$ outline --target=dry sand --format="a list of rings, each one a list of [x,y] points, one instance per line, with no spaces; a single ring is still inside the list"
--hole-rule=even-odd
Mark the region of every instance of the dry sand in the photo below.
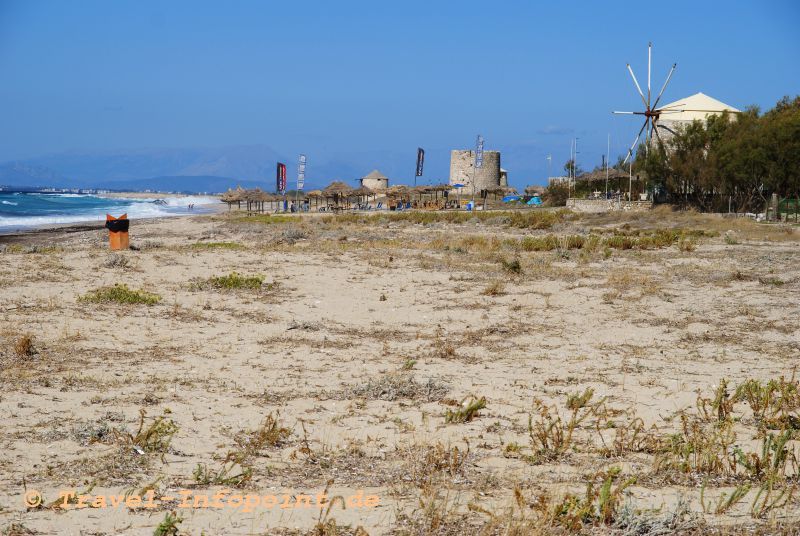
[[[478,534],[515,504],[514,488],[522,493],[514,524],[524,516],[545,532],[577,530],[540,519],[534,505],[602,485],[611,467],[622,468],[614,486],[634,475],[612,520],[587,522],[583,530],[613,531],[625,524],[618,513],[623,503],[672,512],[682,500],[696,516],[683,516],[696,531],[766,529],[798,520],[796,497],[754,519],[750,508],[763,479],[664,468],[667,435],[681,430],[681,413],[699,420],[698,397],[711,399],[724,378],[731,392],[748,379],[789,378],[800,357],[798,229],[708,216],[671,214],[661,211],[645,215],[559,216],[550,228],[517,227],[507,214],[464,221],[415,223],[411,217],[357,220],[351,216],[245,217],[236,213],[132,223],[130,242],[140,250],[111,254],[104,229],[51,230],[0,241],[0,528],[15,534],[151,534],[170,511],[177,510],[180,534],[354,534],[359,526],[369,534]],[[316,495],[329,485],[328,496],[377,495],[377,508],[333,506],[327,515],[314,508],[178,508],[175,501],[152,508],[25,508],[24,491],[37,490],[49,506],[65,488],[106,495],[153,491],[160,498],[187,489],[196,494]],[[560,454],[544,454],[528,428],[539,419],[534,399],[553,406],[567,420],[566,396],[594,389],[593,402],[608,399],[577,427],[572,443]],[[524,238],[646,231],[670,228],[704,231],[657,249],[570,248],[564,237],[552,251],[525,251]],[[156,305],[85,302],[80,297],[118,282],[162,296]],[[731,424],[743,449],[759,452],[761,440],[748,403],[737,401]],[[703,513],[699,494],[704,479],[706,503],[746,481],[753,489],[723,514]],[[233,273],[265,276],[258,289],[215,289],[208,279]],[[465,422],[446,422],[446,416],[474,398],[486,400],[486,406]],[[612,447],[614,433],[640,417],[642,439]],[[135,437],[143,410],[146,428],[163,415],[161,443]],[[254,433],[272,415],[277,429]],[[799,451],[796,432],[786,448]],[[779,480],[783,490],[798,480]]]

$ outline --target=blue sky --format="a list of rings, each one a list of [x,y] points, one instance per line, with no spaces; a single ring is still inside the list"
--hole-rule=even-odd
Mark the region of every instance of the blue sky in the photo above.
[[[471,147],[478,132],[485,137],[487,149],[500,149],[514,185],[540,182],[547,174],[546,154],[552,154],[555,169],[568,158],[571,137],[579,136],[579,162],[584,169],[599,165],[610,133],[613,157],[626,151],[639,126],[631,117],[611,116],[613,109],[635,109],[641,104],[624,66],[630,61],[641,83],[646,79],[647,41],[653,41],[653,85],[657,91],[673,61],[679,65],[663,103],[701,91],[739,108],[754,104],[768,109],[784,94],[800,94],[800,3],[795,1],[729,2],[440,2],[312,1],[272,2],[26,1],[0,0],[0,103],[3,125],[0,129],[0,161],[71,150],[90,151],[143,148],[266,144],[282,154],[309,153],[309,175],[316,159],[354,160],[368,170],[407,152],[410,180],[417,145],[427,148],[427,173],[446,177],[450,149]]]

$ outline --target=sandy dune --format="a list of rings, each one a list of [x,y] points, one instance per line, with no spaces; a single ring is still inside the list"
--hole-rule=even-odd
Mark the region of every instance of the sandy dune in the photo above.
[[[788,431],[787,452],[796,452],[800,417],[790,395],[767,427],[736,388],[752,378],[764,382],[784,376],[788,386],[800,356],[798,228],[660,211],[644,215],[582,216],[559,213],[520,222],[504,212],[460,220],[444,217],[279,216],[248,218],[237,213],[132,223],[130,242],[140,250],[110,254],[104,230],[40,232],[1,246],[0,259],[0,528],[19,534],[151,534],[172,510],[183,520],[176,527],[186,534],[356,534],[459,534],[498,533],[516,523],[524,532],[622,531],[633,518],[668,523],[658,516],[681,509],[673,530],[790,530],[800,511],[794,495],[752,515],[754,500],[767,479],[739,464],[708,467],[681,455],[668,437],[694,425],[710,442],[719,430],[736,435],[729,445],[707,453],[759,452],[765,437]],[[233,496],[316,495],[328,487],[328,497],[378,496],[378,506],[342,508],[337,499],[328,513],[311,507],[183,508],[178,497],[153,507],[54,508],[61,489],[106,496],[128,493],[180,497],[180,493]],[[624,487],[609,519],[595,512],[580,523],[541,513],[571,492],[585,498],[589,482],[598,490],[605,481]],[[160,296],[155,305],[92,302],[92,292],[119,283]],[[572,403],[580,420],[564,448],[537,440],[538,423],[553,430],[570,419],[567,397],[589,390],[592,398]],[[790,456],[771,494],[775,498],[799,482],[798,462]],[[744,497],[715,515],[718,496],[748,484]],[[46,507],[25,508],[24,490],[39,491]],[[725,379],[730,403],[714,404],[715,391]],[[464,408],[485,398],[485,407],[471,413]],[[149,434],[137,434],[141,411]],[[631,513],[638,509],[663,507],[662,513]]]

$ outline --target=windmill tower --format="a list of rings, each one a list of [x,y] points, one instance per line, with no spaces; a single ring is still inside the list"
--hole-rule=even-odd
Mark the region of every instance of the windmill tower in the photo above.
[[[643,111],[614,111],[615,114],[644,116],[644,121],[634,141],[629,150],[624,162],[626,162],[630,159],[637,144],[643,132],[645,132],[645,151],[647,151],[655,136],[661,144],[662,140],[658,132],[659,125],[658,120],[662,113],[670,113],[670,109],[657,107],[670,80],[677,66],[677,62],[673,64],[660,91],[654,101],[652,100],[651,83],[652,43],[648,43],[647,96],[642,90],[630,64],[626,64],[628,70],[643,104],[645,108]]]

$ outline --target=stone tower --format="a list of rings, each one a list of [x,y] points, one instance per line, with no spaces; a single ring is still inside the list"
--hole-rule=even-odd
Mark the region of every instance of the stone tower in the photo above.
[[[463,192],[472,192],[473,171],[475,160],[475,152],[471,150],[451,150],[451,157],[449,184],[464,184]],[[481,168],[474,170],[475,193],[483,189],[495,188],[501,185],[500,153],[496,151],[485,151],[483,153],[483,163]]]

